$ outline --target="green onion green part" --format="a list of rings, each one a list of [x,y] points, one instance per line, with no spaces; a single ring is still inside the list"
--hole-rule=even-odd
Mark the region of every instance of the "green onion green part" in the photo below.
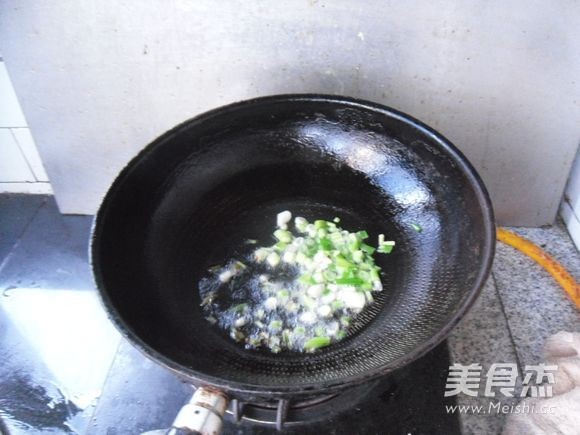
[[[331,341],[330,337],[322,336],[317,336],[319,337],[314,337],[307,341],[304,345],[304,349],[308,351],[309,350],[315,350],[330,345]]]

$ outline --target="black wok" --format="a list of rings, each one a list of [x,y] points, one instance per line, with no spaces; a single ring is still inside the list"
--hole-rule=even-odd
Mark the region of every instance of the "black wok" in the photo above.
[[[304,396],[335,391],[376,378],[410,362],[441,342],[473,303],[488,275],[494,251],[495,230],[490,200],[478,175],[463,155],[448,140],[415,119],[387,107],[343,97],[316,95],[284,95],[257,99],[229,105],[191,119],[158,138],[129,163],[112,185],[96,217],[93,233],[92,258],[95,278],[110,317],[123,334],[147,355],[197,385],[214,385],[239,398]],[[210,325],[203,317],[197,283],[208,267],[234,256],[248,237],[268,245],[277,212],[287,209],[308,218],[342,218],[341,226],[350,230],[366,229],[374,241],[380,232],[398,243],[392,254],[375,257],[384,271],[384,290],[358,319],[346,340],[310,355],[247,350]]]

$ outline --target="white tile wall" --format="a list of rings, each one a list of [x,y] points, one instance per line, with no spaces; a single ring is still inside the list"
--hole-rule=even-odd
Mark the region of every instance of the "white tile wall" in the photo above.
[[[35,178],[10,129],[6,128],[0,128],[0,181],[5,182],[31,182],[35,181]]]
[[[20,150],[24,156],[34,176],[36,181],[43,182],[49,182],[48,177],[42,164],[39,154],[38,154],[34,140],[28,128],[12,128],[11,132],[19,146]]]
[[[42,194],[51,193],[51,188],[48,177],[42,163],[35,144],[16,96],[4,64],[0,61],[0,192]]]
[[[560,214],[563,219],[572,238],[577,248],[580,249],[580,149],[574,161],[567,184],[562,202],[560,208]]]
[[[27,127],[27,124],[19,104],[3,61],[0,63],[0,127]]]

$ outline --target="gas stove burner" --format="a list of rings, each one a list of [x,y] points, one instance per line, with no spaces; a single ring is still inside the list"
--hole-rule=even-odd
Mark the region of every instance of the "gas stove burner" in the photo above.
[[[275,426],[277,430],[281,430],[285,427],[297,426],[327,419],[332,416],[339,414],[348,410],[367,397],[380,381],[373,382],[350,388],[342,393],[318,396],[307,400],[292,401],[285,399],[273,400],[261,402],[246,402],[233,399],[226,413],[226,418],[237,423],[246,421],[250,423],[270,427]]]

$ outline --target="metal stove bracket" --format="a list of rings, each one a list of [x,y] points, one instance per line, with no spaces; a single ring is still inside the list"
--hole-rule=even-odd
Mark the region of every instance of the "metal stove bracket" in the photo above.
[[[278,403],[276,418],[276,427],[278,431],[282,431],[288,413],[289,405],[289,400],[285,399],[280,399]]]
[[[243,416],[244,407],[244,403],[239,401],[238,399],[232,399],[231,403],[232,413],[234,418],[234,422],[239,423]]]

